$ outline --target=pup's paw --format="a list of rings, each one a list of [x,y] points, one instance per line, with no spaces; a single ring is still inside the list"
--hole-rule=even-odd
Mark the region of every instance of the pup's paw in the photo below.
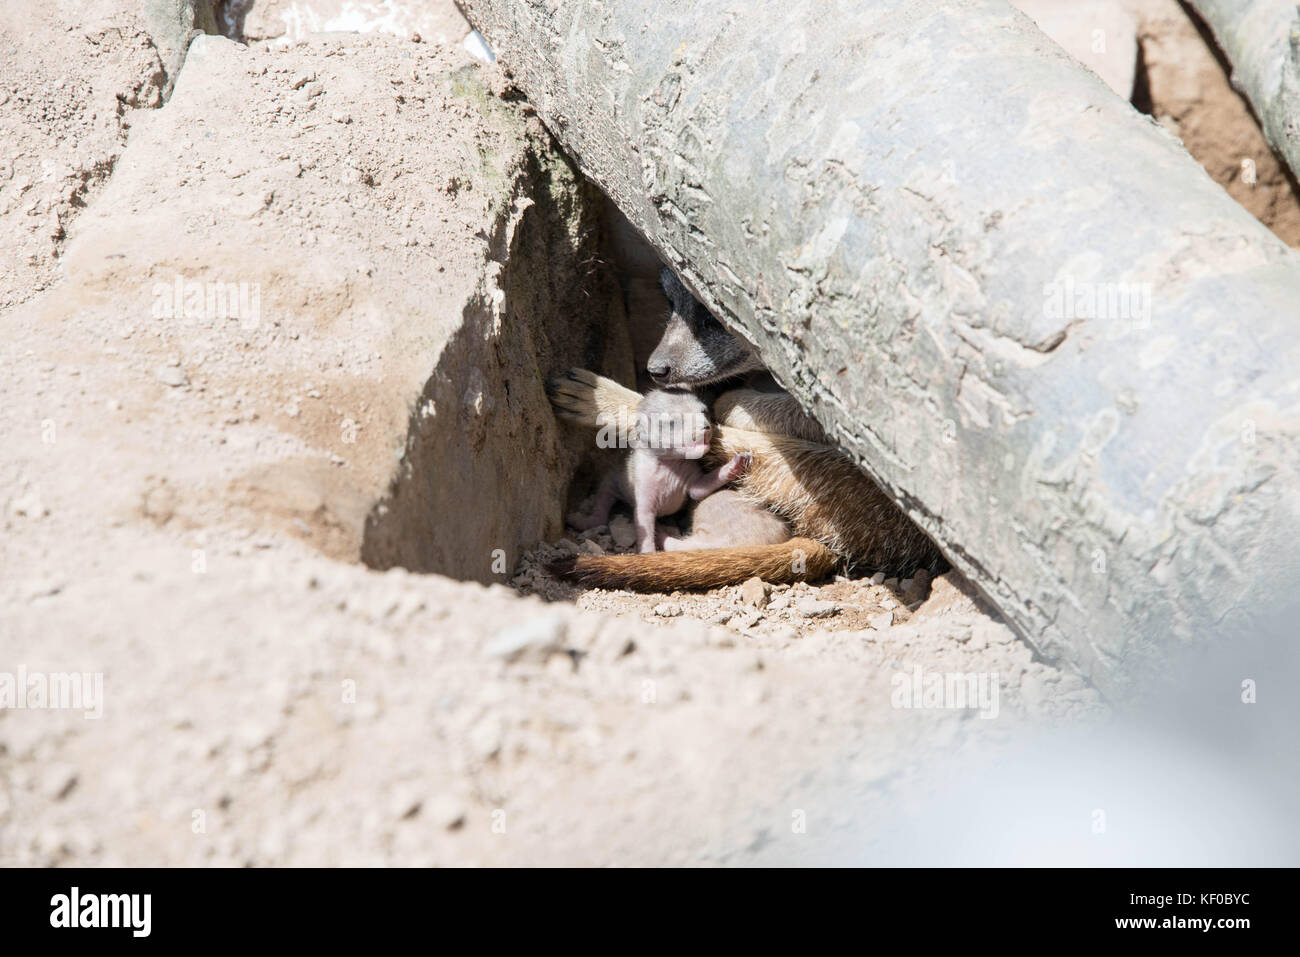
[[[721,473],[721,478],[726,482],[731,482],[745,475],[751,468],[753,461],[753,452],[744,452],[734,455],[724,466]]]

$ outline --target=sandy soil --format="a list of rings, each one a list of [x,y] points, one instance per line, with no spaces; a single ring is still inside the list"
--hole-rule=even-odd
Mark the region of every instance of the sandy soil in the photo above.
[[[359,561],[365,524],[410,450],[413,405],[473,302],[498,326],[509,313],[482,306],[525,293],[500,280],[529,189],[537,132],[525,104],[493,96],[457,37],[335,36],[238,46],[217,38],[199,43],[164,110],[156,60],[132,15],[106,3],[92,29],[61,4],[46,9],[44,34],[18,36],[0,21],[0,46],[23,50],[0,67],[0,222],[8,239],[0,253],[0,430],[7,439],[0,465],[0,691],[5,675],[78,673],[103,694],[76,707],[0,707],[0,864],[734,864],[832,860],[848,837],[892,833],[896,809],[938,766],[998,747],[1024,730],[1104,723],[1109,710],[1079,678],[1038,658],[952,576],[904,582],[839,579],[816,586],[726,588],[704,595],[579,594],[544,575],[545,560],[576,550],[627,548],[625,516],[607,529],[535,546],[487,586],[443,575],[371,570]],[[260,320],[160,321],[158,283],[215,273],[259,285]],[[899,706],[899,678],[923,673],[981,676],[997,690],[996,721],[971,708]],[[487,495],[462,501],[467,525],[496,507]],[[465,409],[482,405],[484,394],[457,382]]]
[[[84,4],[75,27],[67,21],[70,12],[55,4],[5,5],[0,11],[0,40],[5,54],[0,58],[0,128],[4,134],[0,152],[0,247],[0,310],[25,300],[53,283],[68,224],[106,182],[125,144],[133,119],[143,111],[160,105],[167,74],[141,19],[116,9],[111,1]]]

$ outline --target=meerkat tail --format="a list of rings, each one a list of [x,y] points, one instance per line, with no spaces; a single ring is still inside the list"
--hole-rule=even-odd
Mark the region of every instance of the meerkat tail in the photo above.
[[[558,417],[594,428],[600,428],[607,421],[629,421],[634,418],[641,400],[641,395],[607,378],[584,369],[571,369],[548,380],[545,389]]]
[[[650,592],[667,592],[675,590],[699,590],[742,583],[753,576],[772,583],[790,583],[824,577],[836,567],[839,557],[824,545],[812,539],[796,538],[783,543],[772,545],[606,556],[580,556],[551,563],[549,570],[558,577],[582,586]]]

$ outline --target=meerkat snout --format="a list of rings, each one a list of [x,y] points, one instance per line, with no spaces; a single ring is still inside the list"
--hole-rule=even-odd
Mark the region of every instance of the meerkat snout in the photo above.
[[[765,368],[752,347],[734,335],[693,296],[671,269],[664,267],[660,277],[661,286],[671,305],[670,319],[658,344],[647,362],[646,371],[659,386],[701,386]]]
[[[683,459],[695,460],[703,457],[709,450],[712,434],[712,430],[702,412],[689,417],[698,421],[693,424],[689,419],[683,423],[684,430],[683,434],[676,442],[674,448],[669,448],[670,453],[675,450]]]

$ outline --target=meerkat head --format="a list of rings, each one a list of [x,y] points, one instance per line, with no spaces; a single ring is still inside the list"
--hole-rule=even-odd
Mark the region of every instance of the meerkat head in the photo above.
[[[754,348],[729,331],[690,293],[671,269],[663,268],[660,277],[661,285],[672,306],[671,317],[663,335],[647,363],[647,370],[658,385],[699,387],[745,373],[763,369],[763,365]]]
[[[700,459],[709,449],[712,433],[705,403],[698,397],[688,391],[656,390],[646,394],[639,405],[631,438],[631,447],[645,450],[657,456],[689,459]]]

